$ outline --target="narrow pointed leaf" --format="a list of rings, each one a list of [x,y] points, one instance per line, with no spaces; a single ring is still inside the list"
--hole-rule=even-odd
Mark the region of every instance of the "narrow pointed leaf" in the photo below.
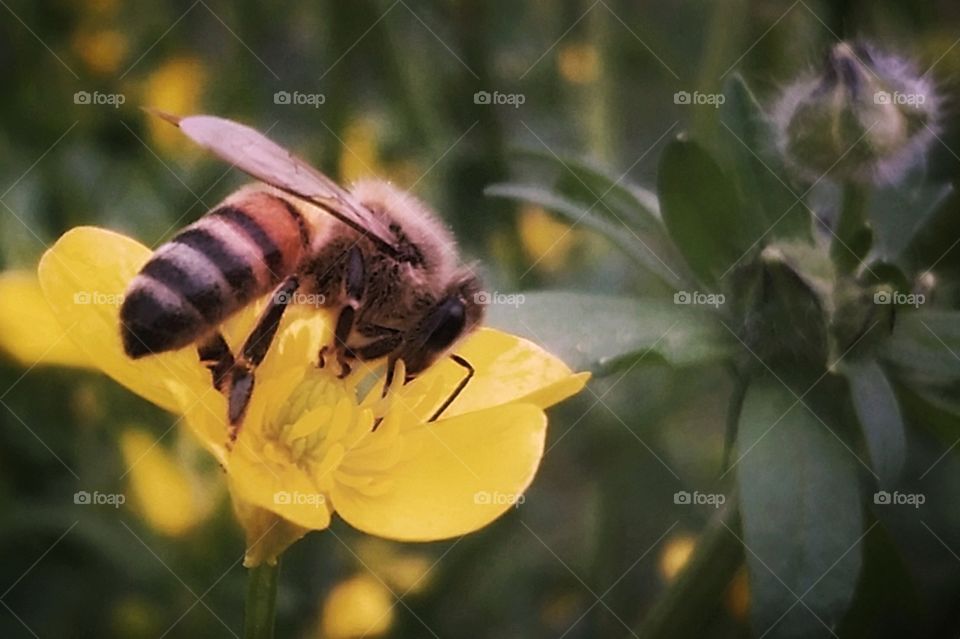
[[[900,476],[905,457],[906,441],[902,416],[892,387],[878,363],[874,360],[848,362],[842,368],[849,383],[853,404],[866,442],[874,472],[879,476],[881,487],[893,486]]]

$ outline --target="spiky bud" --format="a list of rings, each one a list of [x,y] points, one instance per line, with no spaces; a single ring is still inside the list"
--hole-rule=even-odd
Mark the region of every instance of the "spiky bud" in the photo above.
[[[774,110],[781,151],[796,169],[814,180],[825,174],[837,179],[887,183],[895,181],[921,160],[937,129],[939,99],[930,80],[904,59],[878,51],[870,46],[840,42],[831,49],[821,71],[798,78],[786,88]]]

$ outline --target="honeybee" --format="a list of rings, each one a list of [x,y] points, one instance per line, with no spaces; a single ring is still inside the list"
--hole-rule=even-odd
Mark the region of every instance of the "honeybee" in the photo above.
[[[120,312],[120,330],[125,354],[135,359],[196,344],[199,357],[211,372],[213,385],[227,396],[231,443],[235,438],[254,388],[256,367],[265,359],[287,305],[300,302],[334,311],[336,318],[333,343],[323,347],[317,356],[320,367],[335,359],[342,377],[350,373],[352,364],[386,358],[386,390],[399,360],[403,361],[407,382],[447,353],[482,322],[484,311],[482,285],[471,266],[462,264],[452,236],[434,213],[418,199],[382,180],[364,180],[348,190],[253,129],[229,120],[205,115],[178,117],[154,111],[203,147],[260,181],[240,189],[158,249],[129,285]],[[217,327],[239,310],[272,291],[268,303],[238,353],[233,353]],[[467,372],[450,398],[432,415],[436,420],[468,383],[475,370],[463,357],[450,355]]]

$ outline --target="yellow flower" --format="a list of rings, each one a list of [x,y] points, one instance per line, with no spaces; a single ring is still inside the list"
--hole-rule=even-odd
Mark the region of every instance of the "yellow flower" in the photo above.
[[[165,535],[174,537],[183,535],[191,531],[211,514],[217,502],[217,484],[204,474],[189,471],[186,464],[180,462],[145,429],[134,427],[124,429],[120,436],[120,445],[130,482],[133,506],[152,528]]]
[[[163,63],[147,77],[142,90],[142,104],[171,113],[194,113],[199,111],[207,75],[203,66],[198,59],[186,57],[175,57]],[[159,118],[151,117],[146,120],[151,143],[168,152],[187,150],[192,153],[198,153],[197,149],[178,130]]]
[[[90,70],[100,75],[108,75],[116,73],[128,50],[128,42],[124,33],[111,29],[102,29],[98,30],[83,30],[75,34],[72,39],[72,44],[75,52]]]
[[[257,385],[233,450],[227,448],[226,399],[212,388],[210,376],[191,347],[134,361],[125,356],[120,340],[118,313],[125,287],[151,255],[149,249],[120,234],[86,226],[68,231],[44,256],[39,267],[40,284],[54,318],[94,366],[142,397],[180,416],[226,472],[236,511],[248,535],[247,565],[274,561],[281,551],[307,531],[327,528],[334,513],[366,533],[397,540],[424,541],[455,537],[481,528],[508,510],[531,482],[543,454],[546,428],[545,408],[581,390],[589,375],[572,373],[562,362],[526,340],[491,329],[480,329],[456,350],[473,365],[477,373],[439,421],[427,421],[462,379],[463,371],[449,359],[435,365],[408,384],[402,386],[403,370],[398,370],[395,385],[382,400],[382,381],[363,365],[343,381],[315,364],[319,346],[331,340],[331,319],[327,313],[296,306],[287,311],[274,344],[257,373]],[[248,334],[259,312],[254,304],[223,325],[224,336],[234,349]]]
[[[549,272],[555,272],[571,262],[568,258],[580,238],[580,233],[564,222],[557,219],[540,206],[523,205],[518,223],[518,229],[522,245],[528,257],[537,267]]]
[[[362,637],[374,637],[386,634],[393,622],[394,596],[379,580],[367,575],[356,575],[336,585],[328,595],[323,605],[320,627],[320,636],[326,639],[358,639]]]

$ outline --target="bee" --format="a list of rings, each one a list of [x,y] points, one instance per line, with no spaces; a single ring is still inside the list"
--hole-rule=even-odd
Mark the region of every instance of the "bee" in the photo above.
[[[453,393],[430,418],[436,420],[468,383],[475,370],[464,358],[450,353],[457,343],[483,322],[485,294],[473,267],[462,263],[450,232],[423,202],[385,181],[374,179],[357,182],[349,191],[252,128],[226,119],[204,115],[181,117],[153,111],[203,147],[260,181],[242,188],[156,250],[129,285],[120,312],[120,331],[125,354],[134,359],[195,345],[201,362],[210,370],[213,385],[227,396],[231,443],[235,439],[254,388],[255,371],[268,352],[286,308],[293,303],[332,310],[336,318],[332,344],[324,345],[316,356],[319,367],[335,359],[341,378],[349,374],[354,364],[387,358],[385,393],[399,361],[403,361],[407,382],[447,354],[467,372]],[[232,352],[218,327],[238,311],[271,292],[267,304],[237,353]]]

